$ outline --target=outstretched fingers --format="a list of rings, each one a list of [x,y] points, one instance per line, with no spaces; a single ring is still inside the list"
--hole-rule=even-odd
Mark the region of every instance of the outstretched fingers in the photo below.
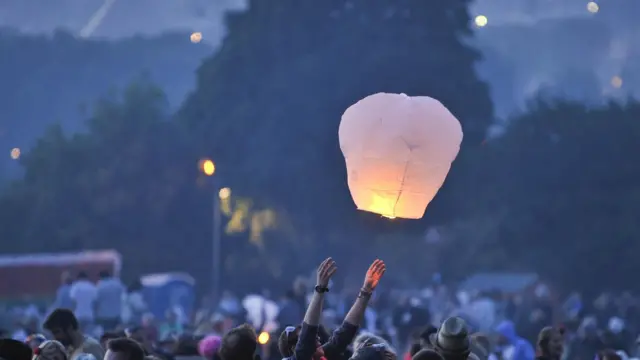
[[[319,266],[318,272],[321,278],[326,279],[330,278],[337,270],[337,267],[335,261],[331,258],[329,257],[321,263],[320,268]]]

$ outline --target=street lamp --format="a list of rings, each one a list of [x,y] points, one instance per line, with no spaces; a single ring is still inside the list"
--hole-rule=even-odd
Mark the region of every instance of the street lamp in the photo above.
[[[216,167],[215,169],[215,165],[212,160],[208,159],[201,159],[199,162],[199,170],[207,176],[211,176],[215,173]]]
[[[220,205],[220,200],[226,199],[231,195],[231,190],[226,187],[219,190],[216,180],[213,176],[216,170],[214,162],[210,159],[200,159],[198,166],[200,171],[205,175],[212,178],[212,182],[214,189],[212,203],[212,207],[213,211],[211,239],[212,245],[212,272],[211,277],[212,291],[215,303],[219,300],[221,287],[221,264],[222,260],[221,251],[221,223],[222,221]]]

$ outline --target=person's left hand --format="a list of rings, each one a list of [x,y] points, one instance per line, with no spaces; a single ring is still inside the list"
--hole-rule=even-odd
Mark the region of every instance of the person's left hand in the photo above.
[[[368,270],[366,274],[364,283],[363,290],[370,292],[374,291],[383,275],[386,270],[386,266],[384,262],[380,259],[376,259],[371,265]]]

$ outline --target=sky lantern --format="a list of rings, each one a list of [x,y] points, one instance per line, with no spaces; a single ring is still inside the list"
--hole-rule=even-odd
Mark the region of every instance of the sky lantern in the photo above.
[[[346,110],[342,117],[339,129],[339,142],[346,164],[349,190],[358,209],[379,214],[388,218],[419,219],[424,215],[426,208],[441,187],[460,148],[463,136],[461,125],[451,112],[439,101],[425,96],[412,97],[402,94],[379,93],[364,98]]]

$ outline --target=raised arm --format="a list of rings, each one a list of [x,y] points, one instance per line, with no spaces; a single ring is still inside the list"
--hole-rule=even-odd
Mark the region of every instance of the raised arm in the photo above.
[[[382,276],[386,270],[386,266],[382,260],[376,259],[369,268],[366,274],[363,286],[359,293],[357,298],[347,314],[342,325],[333,333],[329,341],[323,345],[325,356],[328,360],[337,359],[347,348],[354,339],[364,316],[364,313],[373,292],[377,286]]]
[[[325,293],[328,291],[328,287],[329,281],[337,269],[335,262],[331,258],[327,258],[320,265],[317,272],[317,281],[314,293],[310,303],[306,311],[298,339],[295,349],[295,356],[297,360],[311,360],[317,348],[317,338]]]

